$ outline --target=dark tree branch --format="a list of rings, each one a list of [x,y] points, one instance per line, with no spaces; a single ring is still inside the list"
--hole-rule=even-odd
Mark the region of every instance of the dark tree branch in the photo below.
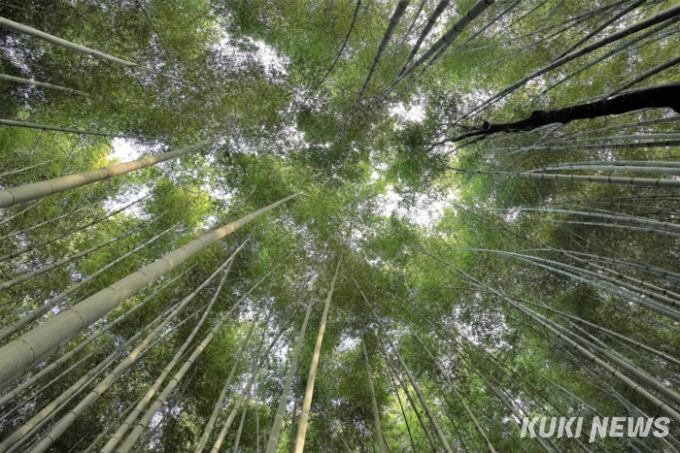
[[[503,132],[510,133],[527,132],[549,124],[558,123],[565,124],[576,120],[589,119],[605,116],[624,114],[632,111],[651,108],[671,108],[680,114],[680,82],[650,87],[623,94],[610,99],[602,100],[551,111],[534,111],[529,118],[509,123],[492,124],[485,122],[477,130],[436,143],[456,142],[471,137],[484,137]]]

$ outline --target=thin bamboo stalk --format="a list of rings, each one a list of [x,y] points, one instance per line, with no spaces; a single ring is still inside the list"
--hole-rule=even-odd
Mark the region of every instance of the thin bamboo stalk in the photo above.
[[[71,262],[77,259],[88,255],[122,239],[134,233],[134,229],[107,241],[80,252],[74,254],[61,260],[55,262],[44,266],[37,270],[21,274],[7,281],[0,283],[0,291],[7,289],[40,275],[51,271],[63,265]]]
[[[454,393],[456,397],[463,407],[473,424],[475,429],[486,445],[487,449],[492,453],[495,453],[496,451],[493,445],[479,423],[479,422],[469,407],[465,402],[462,396],[451,380],[446,370],[442,368],[441,363],[435,358],[433,354],[417,333],[414,331],[416,338],[423,347],[438,369],[439,368],[449,387]]]
[[[656,66],[646,71],[612,92],[605,96],[605,98],[609,98],[637,84],[667,69],[676,65],[680,64],[680,57],[676,57],[666,62]]]
[[[139,203],[149,197],[147,195],[124,206],[111,212],[97,218],[80,226],[72,228],[62,234],[42,241],[34,244],[19,248],[19,249],[2,256],[0,256],[0,262],[6,261],[17,257],[37,249],[41,247],[52,243],[95,225],[102,221],[114,216]]]
[[[362,348],[364,357],[371,396],[374,419],[375,433],[380,453],[386,453],[386,447],[381,426],[380,415],[379,409],[377,404],[369,360],[365,345],[365,341],[362,341]]]
[[[14,120],[4,119],[0,119],[0,125],[8,126],[43,130],[44,131],[49,131],[78,134],[117,138],[132,138],[127,136],[119,134],[114,134],[101,132],[69,128],[64,128],[56,126],[46,125]]]
[[[445,50],[452,44],[471,22],[496,1],[494,0],[480,0],[462,17],[437,41],[420,57],[407,69],[402,71],[395,81],[388,87],[382,95],[384,99],[391,93],[398,84],[429,60],[430,62],[426,67],[430,67]]]
[[[302,453],[304,448],[306,433],[314,390],[315,381],[326,325],[330,304],[339,272],[342,260],[342,256],[339,257],[326,299],[312,357],[303,404],[302,410],[298,424],[298,428],[295,445],[294,453]]]
[[[36,86],[41,88],[45,88],[68,92],[74,94],[89,96],[85,92],[44,82],[40,82],[33,79],[28,79],[2,74],[0,74],[0,80],[3,80],[16,83]]]
[[[230,257],[227,261],[229,263],[225,269],[223,275],[213,296],[207,306],[206,310],[189,335],[184,341],[171,360],[162,371],[147,391],[117,430],[109,439],[101,450],[101,453],[110,453],[122,439],[142,411],[152,399],[166,378],[181,358],[198,332],[205,322],[215,302],[221,291],[236,254],[239,252],[246,242],[245,240]]]
[[[519,172],[480,171],[476,170],[464,170],[448,167],[449,169],[474,175],[488,175],[509,178],[519,178],[560,181],[581,182],[589,182],[605,184],[624,185],[647,187],[670,188],[680,188],[680,180],[672,179],[662,179],[603,176],[578,175],[570,174],[559,174]]]
[[[59,159],[55,158],[53,159],[49,159],[45,161],[40,162],[36,164],[9,171],[4,172],[0,173],[0,177],[4,177],[24,172],[31,169],[46,165],[55,161]]]
[[[596,35],[607,27],[632,11],[636,9],[646,2],[648,0],[637,0],[608,19],[599,24],[597,27],[571,46],[565,51],[561,53],[557,60],[565,56],[576,49],[591,38]]]
[[[388,26],[380,44],[372,65],[366,78],[355,103],[355,105],[359,103],[362,98],[385,51],[393,34],[395,29],[409,4],[410,4],[410,0],[400,0],[391,17]]]
[[[232,262],[228,260],[221,265],[200,285],[190,294],[181,301],[172,313],[164,317],[158,326],[153,329],[135,349],[131,352],[84,398],[67,414],[55,423],[33,448],[33,452],[45,451],[88,409],[134,364],[139,360],[141,353],[148,349],[153,341],[160,336],[173,319],[178,316],[197,295],[214,280],[216,276],[220,273]]]
[[[296,371],[300,353],[304,342],[304,337],[314,301],[311,299],[307,306],[304,320],[295,345],[283,389],[274,419],[265,453],[276,453],[280,437],[280,433],[283,422],[283,417],[286,409],[294,375]]]
[[[182,80],[174,76],[152,70],[139,65],[139,64],[124,60],[119,58],[60,38],[5,18],[0,17],[0,27],[8,29],[20,33],[30,35],[54,45],[82,53],[110,62],[119,64],[132,69],[139,69],[175,80],[182,82]]]
[[[258,359],[251,370],[251,375],[243,391],[237,400],[232,410],[227,418],[210,451],[210,453],[218,453],[219,450],[236,416],[237,411],[241,408],[247,396],[245,395],[249,395],[260,369],[264,364],[268,358],[274,346],[282,336],[286,329],[283,327],[270,343],[268,347]]]
[[[176,228],[177,224],[172,226],[121,256],[112,261],[92,274],[84,278],[53,298],[49,299],[39,307],[31,311],[23,316],[17,321],[0,332],[0,341],[3,341],[46,313],[62,301],[108,270],[134,254],[152,244]]]
[[[106,197],[104,197],[94,202],[70,212],[48,219],[42,222],[38,223],[19,231],[12,232],[0,237],[0,240],[13,236],[24,235],[29,231],[49,224],[67,217],[72,217],[77,213],[86,210],[90,209],[93,207],[98,206],[104,201]]]
[[[153,156],[149,156],[130,162],[118,164],[100,169],[87,171],[39,182],[29,184],[0,191],[0,208],[7,207],[59,193],[89,184],[125,174],[178,157],[185,154],[194,152],[213,143],[215,140],[207,140],[191,146]]]
[[[256,325],[256,321],[253,321],[241,345],[236,359],[233,364],[229,375],[214,405],[213,411],[200,439],[195,450],[195,453],[201,453],[211,435],[223,404],[226,398],[229,389],[232,383],[236,372],[240,364],[243,359],[245,350]]]
[[[408,57],[400,71],[400,76],[406,70],[409,64],[418,52],[423,42],[430,32],[443,12],[448,6],[451,0],[440,0],[436,7],[427,19],[426,25],[422,31],[418,39],[414,45]]]
[[[369,306],[374,317],[385,337],[391,347],[401,366],[408,378],[429,418],[442,445],[447,453],[452,453],[452,450],[434,415],[428,405],[414,377],[406,365],[393,342],[392,342],[387,333],[375,310],[364,294],[361,290],[356,281],[354,281],[358,288],[365,302]]]
[[[457,122],[457,124],[475,114],[492,103],[506,96],[527,83],[532,80],[575,59],[592,52],[597,49],[624,38],[632,34],[671,19],[675,22],[680,21],[680,6],[676,6],[667,9],[659,13],[635,23],[606,37],[594,42],[578,51],[574,51],[546,65],[488,99],[462,116]]]

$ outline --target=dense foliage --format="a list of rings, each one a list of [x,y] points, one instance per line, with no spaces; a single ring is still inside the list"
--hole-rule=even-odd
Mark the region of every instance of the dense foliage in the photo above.
[[[0,204],[9,189],[208,142],[166,161],[0,209],[0,447],[0,451],[301,451],[349,451],[680,451],[680,230],[679,89],[680,5],[676,0],[395,1],[351,0],[7,0],[0,2],[0,190]],[[520,438],[523,417],[563,417],[671,417],[667,437]],[[116,283],[171,253],[184,253],[213,230],[222,237],[126,295]],[[90,55],[17,29],[15,23],[103,53]],[[220,228],[292,195],[287,201],[231,231]],[[76,310],[85,304],[98,310],[90,323]],[[12,353],[28,344],[29,367]],[[73,330],[61,321],[79,315]]]

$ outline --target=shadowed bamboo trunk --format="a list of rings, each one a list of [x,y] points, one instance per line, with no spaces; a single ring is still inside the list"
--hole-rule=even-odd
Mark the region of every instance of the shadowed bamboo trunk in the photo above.
[[[413,47],[406,61],[403,65],[400,71],[400,76],[406,70],[409,64],[415,56],[420,48],[423,42],[434,26],[440,16],[448,6],[451,0],[440,0],[435,9],[428,18],[427,23]]]
[[[386,453],[386,448],[381,425],[379,409],[377,403],[370,365],[365,345],[365,341],[362,341],[362,348],[365,361],[367,375],[371,396],[374,418],[374,422],[378,446],[380,453]]]
[[[402,71],[395,81],[386,89],[382,96],[384,98],[388,96],[400,82],[410,75],[417,69],[429,60],[430,62],[425,68],[429,67],[457,38],[474,19],[496,1],[494,0],[480,0],[461,18],[438,40],[419,58],[407,69]]]
[[[194,453],[201,453],[203,450],[211,435],[218,417],[219,413],[226,398],[228,390],[232,383],[237,370],[243,359],[244,354],[256,324],[256,319],[252,323],[240,348],[236,359],[232,367],[229,375],[221,391],[215,404],[209,420],[197,445]]]
[[[453,453],[451,448],[434,415],[426,401],[423,394],[414,377],[406,365],[396,348],[396,347],[387,334],[386,331],[372,305],[361,290],[357,282],[354,281],[358,288],[365,302],[370,308],[374,318],[380,327],[381,331],[385,333],[385,337],[392,349],[420,401],[428,416],[440,441],[447,453]]]
[[[28,369],[58,349],[59,345],[63,344],[75,337],[78,333],[102,317],[132,295],[202,251],[207,247],[296,196],[296,194],[258,210],[238,220],[203,235],[147,266],[115,283],[47,321],[21,337],[0,348],[0,363],[5,364],[0,370],[0,389],[7,387]]]
[[[149,197],[145,196],[137,200],[96,219],[86,223],[87,224],[72,228],[66,232],[58,236],[53,237],[32,245],[26,246],[2,256],[0,256],[0,262],[15,258],[44,246],[65,238],[79,231],[84,230],[120,213],[132,206],[133,206]]]
[[[410,2],[410,0],[400,0],[395,9],[390,19],[388,26],[380,44],[377,52],[371,67],[358,96],[355,105],[359,103],[363,96],[384,53],[394,32],[394,31]]]
[[[260,369],[267,360],[273,348],[286,330],[284,326],[273,339],[266,350],[261,355],[254,365],[251,370],[251,375],[243,391],[236,402],[225,422],[217,438],[210,451],[210,453],[218,453],[221,446],[224,441],[229,430],[235,418],[238,411],[251,391]]]
[[[100,169],[87,171],[39,182],[29,184],[0,191],[0,208],[11,206],[51,195],[128,173],[178,157],[185,154],[194,152],[213,143],[215,140],[207,140],[188,147],[156,155],[143,158],[133,161],[114,165]]]
[[[332,296],[342,260],[342,255],[338,260],[335,271],[325,303],[313,354],[307,381],[307,385],[298,427],[295,445],[295,453],[302,453],[304,446],[306,433],[314,388],[315,379],[326,325],[326,322]]]
[[[498,93],[471,110],[460,118],[458,122],[463,121],[492,103],[506,96],[536,78],[569,62],[611,43],[622,39],[632,34],[668,20],[676,21],[680,21],[680,6],[676,6],[667,9],[655,15],[637,22],[631,25],[593,43],[579,50],[574,51],[564,56],[537,70],[531,74]]]
[[[235,256],[245,244],[245,240],[230,257],[227,266],[215,292],[201,318],[192,331],[170,361],[163,370],[122,424],[110,438],[100,452],[110,453],[115,447],[123,438],[132,424],[156,393],[168,375],[180,359],[206,320],[223,287]]]
[[[88,345],[107,332],[122,322],[152,299],[164,289],[182,277],[183,277],[187,270],[165,284],[152,294],[145,298],[138,304],[127,311],[105,327],[92,334],[74,348],[60,357],[56,360],[42,369],[17,387],[7,392],[0,400],[0,407],[5,405],[44,376],[55,370]]]
[[[283,421],[283,417],[286,409],[293,379],[296,371],[301,349],[304,342],[304,338],[313,303],[311,299],[308,305],[303,322],[295,347],[287,374],[272,428],[271,428],[269,440],[266,449],[266,453],[276,453],[280,437],[280,433]]]
[[[153,329],[135,349],[124,359],[84,398],[66,415],[54,424],[45,436],[44,434],[32,451],[45,451],[56,440],[82,415],[131,367],[139,360],[141,354],[150,348],[152,343],[158,338],[162,336],[163,332],[173,319],[179,315],[187,306],[204,288],[208,286],[222,270],[232,262],[228,259],[200,285],[190,294],[182,300],[172,313],[164,317],[159,325]]]
[[[38,308],[29,312],[13,324],[4,329],[0,334],[0,341],[3,341],[46,313],[70,295],[73,294],[85,285],[130,256],[152,244],[176,228],[177,224],[165,230],[121,256],[115,259],[106,265],[54,297],[48,300]]]

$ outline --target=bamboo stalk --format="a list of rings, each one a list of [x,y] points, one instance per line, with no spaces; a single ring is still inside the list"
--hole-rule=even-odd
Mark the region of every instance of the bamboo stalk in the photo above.
[[[0,208],[7,207],[59,193],[89,184],[125,174],[187,154],[214,143],[214,140],[207,140],[188,147],[148,157],[125,163],[118,164],[100,169],[87,171],[39,182],[29,184],[0,191]]]
[[[19,33],[26,34],[45,41],[51,44],[85,54],[110,62],[122,65],[131,69],[140,69],[152,73],[163,76],[170,79],[182,82],[182,80],[174,76],[149,69],[132,62],[98,51],[94,49],[65,40],[33,28],[10,20],[5,18],[0,17],[0,27],[12,30]]]
[[[68,128],[64,128],[56,126],[46,125],[27,122],[4,119],[0,119],[0,125],[43,130],[44,131],[50,131],[88,135],[116,138],[132,138],[127,136],[118,134],[113,134],[101,132]]]
[[[365,361],[366,369],[369,385],[371,396],[374,419],[375,432],[380,453],[386,453],[386,448],[381,426],[379,409],[377,404],[371,369],[365,345],[365,341],[362,341],[362,348]]]
[[[295,347],[286,377],[283,389],[274,419],[265,453],[276,453],[280,437],[280,433],[283,422],[283,417],[286,409],[294,375],[296,371],[300,354],[304,341],[304,337],[311,312],[313,304],[313,299],[308,304],[302,326],[297,339]]]
[[[139,360],[141,353],[148,349],[153,341],[161,335],[171,321],[180,314],[197,295],[214,280],[216,276],[220,273],[230,264],[232,260],[227,260],[218,267],[205,281],[179,303],[177,307],[168,315],[163,318],[159,325],[152,330],[112,371],[93,388],[91,392],[78,403],[72,410],[53,425],[46,435],[42,436],[38,442],[31,451],[41,452],[47,449],[88,409],[134,364]],[[146,333],[146,329],[141,332]]]
[[[28,79],[2,74],[0,74],[0,80],[3,80],[16,83],[36,86],[38,87],[51,89],[68,92],[74,94],[88,96],[88,93],[81,91],[44,82],[40,82],[33,79]]]
[[[141,289],[175,268],[207,247],[296,196],[297,194],[281,200],[201,236],[167,255],[122,279],[47,321],[21,337],[0,348],[0,362],[6,365],[0,369],[0,389],[6,387],[19,377],[23,372],[54,352],[58,346],[73,338],[81,331],[105,315],[114,308]]]
[[[295,444],[295,453],[302,453],[304,448],[306,433],[314,390],[315,381],[326,325],[330,304],[339,272],[342,260],[342,256],[339,257],[326,299],[312,357],[302,409],[298,424],[298,429]]]
[[[475,175],[486,175],[497,176],[507,178],[520,178],[559,181],[582,182],[589,182],[605,184],[624,185],[647,187],[670,188],[680,188],[680,180],[672,179],[660,179],[623,177],[564,174],[533,173],[529,172],[510,172],[488,171],[464,170],[448,167],[449,169]]]
[[[47,301],[39,307],[26,314],[10,326],[0,332],[0,341],[3,341],[29,324],[44,314],[63,300],[70,295],[73,294],[88,283],[96,278],[103,273],[132,255],[153,243],[176,228],[177,224],[167,229],[114,260],[98,270]]]
[[[400,76],[407,69],[408,65],[416,55],[423,42],[430,32],[443,12],[448,6],[451,0],[440,0],[436,7],[428,18],[425,26],[409,55],[402,67],[399,74]]]
[[[227,260],[228,264],[224,271],[223,275],[213,296],[208,304],[204,313],[192,331],[172,358],[143,396],[116,431],[109,439],[101,450],[101,453],[110,453],[123,438],[132,424],[154,396],[168,375],[179,361],[186,350],[204,323],[220,293],[225,282],[235,256],[245,244],[245,240]],[[233,312],[230,310],[229,315]]]

